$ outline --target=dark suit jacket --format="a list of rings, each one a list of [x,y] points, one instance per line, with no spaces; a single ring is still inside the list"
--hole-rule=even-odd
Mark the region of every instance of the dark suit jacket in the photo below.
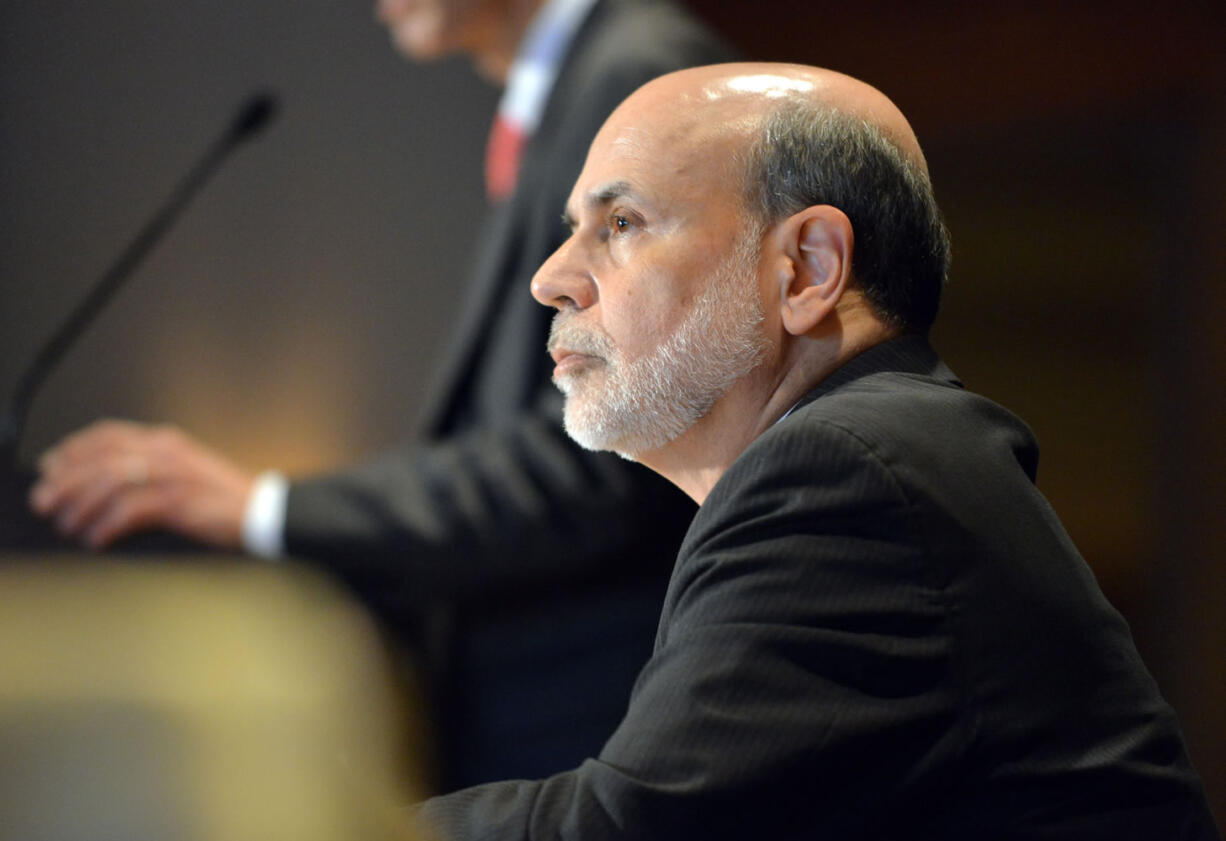
[[[425,802],[419,813],[447,838],[810,839],[1035,839],[1164,841],[1217,838],[1175,719],[1140,660],[1128,632],[1033,482],[1038,450],[1027,427],[999,406],[965,391],[922,339],[906,338],[869,350],[819,385],[792,413],[753,443],[718,482],[685,536],[668,593],[653,657],[639,678],[626,718],[598,758],[546,781],[493,784]]]
[[[596,4],[564,60],[540,124],[524,153],[516,192],[504,205],[493,209],[474,242],[475,263],[451,347],[441,359],[417,441],[353,470],[291,484],[285,545],[292,555],[322,560],[397,622],[412,607],[447,599],[447,645],[430,645],[445,758],[452,765],[445,786],[558,771],[597,751],[621,718],[633,677],[649,654],[668,572],[694,508],[688,499],[649,471],[612,455],[583,452],[562,432],[560,395],[550,382],[552,364],[544,349],[552,312],[531,299],[529,280],[566,234],[560,215],[594,134],[615,106],[641,84],[664,72],[727,59],[728,53],[712,34],[670,4],[633,0]]]

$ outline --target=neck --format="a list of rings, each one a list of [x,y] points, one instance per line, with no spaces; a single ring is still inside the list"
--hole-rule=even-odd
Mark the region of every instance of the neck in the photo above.
[[[497,86],[505,86],[508,80],[509,72],[521,44],[534,17],[547,0],[509,0],[500,8],[501,14],[497,22],[490,26],[488,36],[479,47],[472,52],[472,60],[479,74]]]
[[[897,332],[874,320],[868,329],[849,331],[837,329],[822,337],[796,337],[776,356],[738,381],[716,403],[708,413],[684,433],[658,450],[634,455],[636,460],[665,477],[701,505],[714,486],[733,463],[755,439],[784,417],[810,390],[851,359],[873,346],[894,337]]]
[[[636,460],[665,477],[700,505],[717,482],[741,453],[770,425],[787,411],[788,406],[778,407],[785,397],[768,393],[764,371],[760,368],[742,378],[718,400],[709,412],[682,434],[658,450],[634,455]]]

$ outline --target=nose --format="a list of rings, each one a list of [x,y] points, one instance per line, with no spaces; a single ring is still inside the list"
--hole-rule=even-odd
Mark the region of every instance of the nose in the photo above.
[[[534,276],[531,285],[532,296],[541,304],[562,310],[568,308],[585,309],[597,301],[597,288],[593,275],[582,266],[575,236],[565,242],[547,259]]]

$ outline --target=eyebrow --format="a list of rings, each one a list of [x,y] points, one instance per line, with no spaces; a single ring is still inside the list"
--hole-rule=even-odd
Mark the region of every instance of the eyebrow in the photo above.
[[[600,187],[588,193],[585,202],[588,208],[595,209],[605,206],[619,198],[630,197],[642,201],[642,196],[636,192],[628,181],[619,180]],[[569,229],[573,231],[577,224],[575,217],[569,206],[563,210],[562,217],[563,224]]]

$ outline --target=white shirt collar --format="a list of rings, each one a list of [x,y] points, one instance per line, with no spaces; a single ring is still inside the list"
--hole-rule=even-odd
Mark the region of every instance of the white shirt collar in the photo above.
[[[530,136],[538,125],[562,62],[580,25],[589,13],[596,0],[548,0],[536,14],[520,46],[509,72],[507,86],[497,108],[499,117],[511,123],[513,127],[525,136]]]

